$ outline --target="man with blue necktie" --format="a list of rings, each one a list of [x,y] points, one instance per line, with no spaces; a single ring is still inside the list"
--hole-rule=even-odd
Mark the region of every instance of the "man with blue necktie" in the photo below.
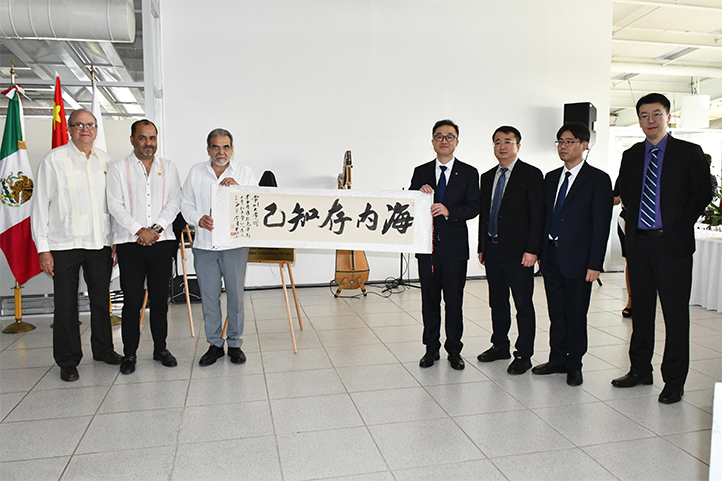
[[[434,197],[431,212],[433,219],[433,254],[416,254],[422,293],[423,341],[427,351],[418,364],[422,367],[431,367],[440,357],[441,295],[444,291],[446,340],[444,346],[451,366],[455,370],[463,370],[466,364],[461,356],[463,327],[462,303],[469,256],[467,221],[477,216],[479,212],[479,177],[477,169],[454,158],[454,152],[458,144],[459,128],[452,120],[439,120],[432,129],[432,145],[437,155],[436,159],[416,167],[411,181],[410,190],[419,190]]]
[[[583,153],[589,148],[590,130],[582,123],[567,123],[558,130],[556,143],[558,154],[565,165],[548,173],[545,178],[546,222],[542,244],[541,264],[550,320],[550,353],[548,362],[535,366],[532,370],[532,374],[545,375],[555,373],[567,373],[567,385],[577,386],[582,384],[582,358],[587,350],[587,315],[593,282],[598,280],[602,269],[609,235],[613,201],[611,181],[606,173],[588,164]]]
[[[681,400],[689,366],[689,334],[690,324],[689,305],[692,275],[692,256],[695,249],[694,224],[712,198],[709,186],[709,166],[701,148],[696,144],[676,139],[667,133],[667,125],[671,118],[669,101],[663,94],[651,93],[641,98],[636,105],[639,122],[646,139],[624,152],[617,181],[622,201],[627,208],[626,231],[626,248],[628,256],[630,284],[634,295],[633,329],[629,353],[631,365],[629,373],[611,382],[616,387],[622,388],[653,384],[651,361],[653,357],[656,302],[658,294],[662,307],[666,331],[665,346],[661,371],[665,385],[658,399],[660,403],[671,404]]]

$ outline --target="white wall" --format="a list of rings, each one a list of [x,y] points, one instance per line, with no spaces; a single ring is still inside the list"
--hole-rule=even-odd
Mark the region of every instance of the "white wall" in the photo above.
[[[307,1],[291,0],[226,1],[162,0],[161,9],[165,120],[164,140],[167,156],[178,164],[183,178],[192,164],[205,160],[205,136],[214,127],[228,128],[236,138],[236,160],[249,165],[259,177],[264,170],[273,170],[281,187],[335,188],[345,150],[353,151],[355,189],[407,189],[414,166],[434,158],[429,131],[437,119],[451,118],[461,126],[457,157],[484,172],[495,164],[490,137],[497,125],[512,124],[523,134],[521,157],[547,171],[559,166],[553,136],[562,122],[564,103],[590,101],[598,108],[597,143],[588,160],[606,170],[608,141],[608,82],[610,65],[612,1],[589,0],[430,1],[384,0]],[[329,282],[334,276],[333,251],[299,251],[294,272],[297,284]],[[399,275],[399,255],[368,253],[372,280]],[[251,266],[246,285],[278,284],[278,278],[268,266]],[[476,251],[477,220],[470,223],[471,253]],[[473,256],[469,264],[469,275],[480,275],[484,271]]]

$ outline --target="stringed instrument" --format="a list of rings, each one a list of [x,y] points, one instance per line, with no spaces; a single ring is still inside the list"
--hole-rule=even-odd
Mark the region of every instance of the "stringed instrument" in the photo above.
[[[345,289],[360,289],[365,297],[367,295],[365,284],[369,278],[369,267],[365,252],[362,250],[336,250],[335,283],[339,286],[334,295],[338,297],[341,291]],[[352,167],[351,151],[346,151],[344,158],[342,172],[338,177],[338,189],[350,189],[352,181],[351,177]]]

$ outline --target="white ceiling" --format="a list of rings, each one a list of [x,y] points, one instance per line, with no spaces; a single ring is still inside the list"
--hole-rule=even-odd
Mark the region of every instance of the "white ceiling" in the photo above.
[[[612,46],[612,62],[610,88],[610,125],[624,126],[637,124],[634,102],[648,92],[662,92],[672,101],[673,114],[678,113],[683,97],[691,95],[696,85],[698,94],[711,95],[710,127],[722,128],[722,0],[615,0],[613,11]]]

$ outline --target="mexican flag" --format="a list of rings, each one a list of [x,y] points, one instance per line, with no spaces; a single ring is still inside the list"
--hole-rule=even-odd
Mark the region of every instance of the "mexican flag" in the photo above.
[[[22,87],[14,86],[1,93],[10,98],[4,132],[0,149],[0,246],[6,257],[11,270],[19,285],[23,285],[28,280],[41,272],[36,247],[32,239],[30,222],[31,200],[34,186],[31,168],[27,154],[24,139],[20,93]]]

